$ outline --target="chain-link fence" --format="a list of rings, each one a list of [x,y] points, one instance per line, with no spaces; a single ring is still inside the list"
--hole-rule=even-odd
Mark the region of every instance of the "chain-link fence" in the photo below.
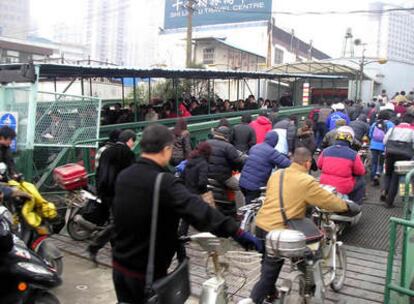
[[[33,160],[34,170],[34,178],[40,185],[50,188],[54,187],[50,172],[57,166],[70,162],[86,162],[91,163],[89,159],[93,156],[98,144],[100,121],[100,117],[101,99],[90,97],[77,96],[39,91],[37,95],[36,120],[35,127],[34,150]]]

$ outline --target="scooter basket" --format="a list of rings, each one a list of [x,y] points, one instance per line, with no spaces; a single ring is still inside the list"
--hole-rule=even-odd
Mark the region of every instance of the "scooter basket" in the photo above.
[[[295,230],[285,229],[283,230],[273,230],[268,233],[266,239],[266,254],[270,257],[282,257],[289,258],[300,257],[304,256],[306,248],[306,239],[305,235],[301,232]]]

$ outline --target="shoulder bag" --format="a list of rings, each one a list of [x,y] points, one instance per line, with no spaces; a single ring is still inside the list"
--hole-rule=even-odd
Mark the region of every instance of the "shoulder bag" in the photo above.
[[[156,238],[158,217],[159,203],[160,189],[162,177],[164,173],[159,173],[156,178],[154,190],[151,226],[151,230],[148,263],[146,273],[146,279],[145,290],[146,298],[145,303],[150,304],[182,304],[187,300],[190,295],[189,264],[188,258],[184,256],[186,251],[181,248],[177,251],[177,256],[179,263],[176,269],[165,277],[154,281],[155,242]]]
[[[307,218],[299,219],[288,219],[286,213],[284,206],[283,193],[283,187],[284,171],[286,170],[281,170],[279,186],[279,196],[280,208],[282,216],[285,226],[289,229],[296,230],[301,232],[305,235],[307,243],[312,243],[320,240],[323,236],[323,234],[314,223],[311,219]]]
[[[388,153],[401,156],[410,159],[414,156],[414,150],[411,143],[406,142],[392,139],[392,136],[394,131],[396,127],[393,127],[390,134],[388,138],[388,140],[385,146],[386,150],[386,153]]]

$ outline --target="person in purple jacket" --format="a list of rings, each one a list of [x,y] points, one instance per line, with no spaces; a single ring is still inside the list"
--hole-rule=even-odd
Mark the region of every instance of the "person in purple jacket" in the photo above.
[[[266,186],[268,180],[274,168],[285,168],[291,165],[291,161],[283,154],[274,149],[278,142],[278,134],[273,131],[269,131],[266,135],[265,140],[263,143],[255,145],[250,149],[249,156],[242,170],[239,185],[245,197],[246,204],[252,203],[250,202],[261,195],[260,188]]]

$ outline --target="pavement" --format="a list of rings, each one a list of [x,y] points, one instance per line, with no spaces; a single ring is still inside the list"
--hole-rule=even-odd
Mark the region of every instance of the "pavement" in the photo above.
[[[63,261],[64,261],[63,284],[53,291],[62,303],[60,304],[82,304],[86,303],[91,304],[116,303],[116,298],[112,281],[112,272],[109,267],[100,265],[98,268],[91,262],[85,259],[69,253],[65,251]]]
[[[58,298],[62,304],[99,304],[116,303],[116,297],[112,280],[112,272],[110,267],[100,264],[97,268],[93,263],[86,259],[70,253],[65,252],[63,261],[64,263],[63,284],[52,291]],[[191,297],[185,304],[193,304],[198,303],[196,298]]]

